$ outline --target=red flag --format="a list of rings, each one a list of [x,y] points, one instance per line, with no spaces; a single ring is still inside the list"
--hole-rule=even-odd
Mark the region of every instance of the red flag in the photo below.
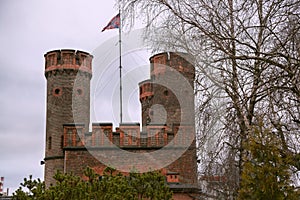
[[[118,28],[120,28],[120,14],[117,14],[116,16],[111,19],[107,25],[108,26],[105,26],[102,30],[102,32],[106,30]]]

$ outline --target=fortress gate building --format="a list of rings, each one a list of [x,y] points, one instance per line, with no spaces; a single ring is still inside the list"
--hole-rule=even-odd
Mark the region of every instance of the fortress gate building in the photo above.
[[[196,147],[194,135],[195,130],[194,123],[194,100],[193,93],[189,93],[188,89],[193,87],[195,73],[194,68],[186,54],[169,52],[161,53],[150,57],[150,79],[139,83],[140,99],[142,111],[142,127],[137,123],[121,123],[114,131],[112,123],[95,122],[91,124],[93,130],[89,131],[90,115],[90,81],[92,77],[92,62],[93,56],[86,52],[71,50],[56,50],[45,53],[45,76],[47,80],[47,101],[45,163],[45,182],[47,187],[55,183],[53,177],[57,170],[67,173],[71,172],[82,177],[85,167],[93,168],[97,173],[101,174],[107,165],[98,158],[97,154],[119,156],[112,146],[128,152],[141,153],[159,151],[163,152],[164,147],[168,146],[185,149],[177,159],[162,167],[161,171],[166,178],[166,181],[174,192],[174,199],[193,199],[193,194],[197,194],[197,178]],[[124,167],[132,167],[140,161],[125,157],[119,160],[124,163]],[[183,77],[190,88],[184,86],[178,77]],[[164,157],[169,160],[169,155]],[[170,153],[170,149],[164,151]],[[143,159],[140,163],[144,163]]]

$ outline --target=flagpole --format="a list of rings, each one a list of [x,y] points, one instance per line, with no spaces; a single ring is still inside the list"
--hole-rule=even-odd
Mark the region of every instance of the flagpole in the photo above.
[[[121,21],[122,23],[121,16],[121,9],[119,8],[120,21],[119,30],[119,66],[120,82],[120,123],[122,123],[122,56],[121,41],[121,27],[122,29]]]
[[[109,22],[102,30],[102,32],[106,30],[111,29],[119,28],[119,63],[120,85],[120,123],[122,123],[122,104],[122,57],[121,40],[121,32],[122,34],[121,27],[121,8],[119,3],[119,11],[118,15],[117,15],[109,21]]]

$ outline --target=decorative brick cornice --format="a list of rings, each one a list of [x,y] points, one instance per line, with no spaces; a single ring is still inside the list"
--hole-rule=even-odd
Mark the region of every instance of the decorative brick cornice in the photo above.
[[[55,70],[59,70],[63,71],[71,69],[73,70],[85,72],[91,74],[92,74],[92,62],[93,56],[86,52],[73,50],[64,49],[62,50],[56,50],[48,52],[44,55],[45,59],[45,75],[47,76],[48,72]]]

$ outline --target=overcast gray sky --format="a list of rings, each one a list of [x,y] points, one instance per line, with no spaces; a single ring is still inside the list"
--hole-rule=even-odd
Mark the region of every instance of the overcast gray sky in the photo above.
[[[117,92],[116,79],[114,78],[117,74],[114,67],[116,60],[109,58],[110,52],[115,52],[118,30],[100,31],[117,12],[114,6],[114,1],[108,0],[0,0],[0,69],[0,87],[1,91],[0,106],[0,176],[5,176],[4,189],[9,188],[11,193],[18,188],[24,177],[32,174],[34,178],[43,178],[44,166],[40,166],[40,161],[44,158],[46,102],[46,80],[44,76],[44,54],[50,50],[61,49],[77,49],[92,53],[95,57],[94,69],[99,66],[111,69],[104,77],[110,77],[105,83],[101,83],[101,76],[98,82],[99,86],[96,95],[96,102],[101,98],[100,105],[95,109],[97,121],[117,121],[117,107],[113,108],[115,96]],[[126,115],[125,121],[138,121],[140,116],[137,95],[137,87],[129,91],[125,100],[132,112]],[[128,46],[128,52],[132,52],[125,56],[124,64],[143,66],[148,63],[144,53],[133,47]],[[137,68],[124,68],[125,72],[132,72],[127,74],[127,78],[133,75],[138,78],[126,84],[134,87],[147,76],[147,72],[142,72]],[[101,49],[105,49],[105,59],[112,59],[105,62],[105,66],[101,66],[104,58],[99,59],[97,53],[101,53]],[[113,88],[113,94],[108,92]],[[108,115],[113,112],[113,115]]]

